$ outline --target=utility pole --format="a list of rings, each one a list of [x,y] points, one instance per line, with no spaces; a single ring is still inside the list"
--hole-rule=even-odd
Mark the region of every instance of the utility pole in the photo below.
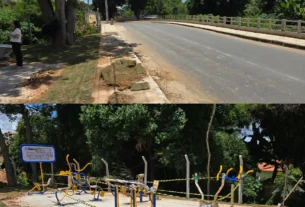
[[[105,0],[105,5],[106,19],[106,23],[108,23],[109,19],[108,6],[108,0]]]

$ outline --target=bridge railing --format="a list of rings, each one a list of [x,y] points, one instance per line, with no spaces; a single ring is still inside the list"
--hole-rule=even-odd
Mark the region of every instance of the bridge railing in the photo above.
[[[218,26],[223,27],[249,31],[256,32],[279,35],[285,36],[294,37],[305,39],[305,20],[298,20],[276,19],[251,18],[233,17],[227,17],[208,15],[169,15],[167,16],[160,16],[154,20],[165,21],[174,21],[192,23],[197,23],[201,24]]]

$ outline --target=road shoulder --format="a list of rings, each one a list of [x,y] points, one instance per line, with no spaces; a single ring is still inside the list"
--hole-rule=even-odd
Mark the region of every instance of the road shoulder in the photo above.
[[[305,49],[305,40],[301,39],[280,36],[260,33],[251,32],[233,29],[207,25],[191,23],[177,22],[167,21],[166,23],[196,28],[203,29],[216,32],[235,36],[248,39],[253,40],[270,43],[274,44],[279,45],[296,48],[301,49]]]
[[[95,76],[94,87],[92,95],[94,99],[93,103],[109,103],[113,104],[132,103],[158,104],[169,103],[169,102],[165,95],[153,79],[145,69],[145,76],[140,80],[135,80],[134,84],[148,83],[149,89],[133,91],[128,87],[122,90],[116,84],[112,85],[106,84],[106,81],[101,78],[101,74],[108,66],[116,64],[119,60],[128,60],[135,61],[137,65],[143,66],[140,60],[125,41],[121,38],[120,34],[115,25],[106,24],[102,24],[102,36],[100,46],[100,52],[99,50],[100,57],[97,71]],[[118,77],[118,73],[114,68],[114,77]]]

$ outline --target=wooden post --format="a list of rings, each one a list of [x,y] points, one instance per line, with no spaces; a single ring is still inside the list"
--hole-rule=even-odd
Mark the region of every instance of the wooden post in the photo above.
[[[247,18],[247,27],[250,27],[250,18]]]
[[[238,17],[238,26],[241,27],[241,17]]]
[[[233,25],[233,17],[230,17],[231,25]]]
[[[224,18],[223,21],[224,25],[226,25],[226,16],[222,17]]]
[[[231,183],[231,200],[230,207],[234,207],[234,188],[235,188],[233,183],[232,185]]]

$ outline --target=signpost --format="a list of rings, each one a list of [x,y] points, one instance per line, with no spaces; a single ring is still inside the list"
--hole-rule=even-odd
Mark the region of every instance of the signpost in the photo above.
[[[54,180],[54,176],[53,178],[54,172],[53,163],[56,162],[56,154],[55,147],[53,146],[48,145],[30,144],[24,144],[20,146],[20,153],[22,161],[26,163],[40,163],[40,167],[42,179],[42,183],[44,182],[43,177],[42,167],[42,163],[51,163],[51,165],[52,183]]]
[[[56,155],[55,148],[52,146],[47,145],[31,144],[24,144],[20,146],[20,148],[21,158],[23,162],[30,163],[41,163],[39,162],[46,163],[51,163],[56,162]]]

